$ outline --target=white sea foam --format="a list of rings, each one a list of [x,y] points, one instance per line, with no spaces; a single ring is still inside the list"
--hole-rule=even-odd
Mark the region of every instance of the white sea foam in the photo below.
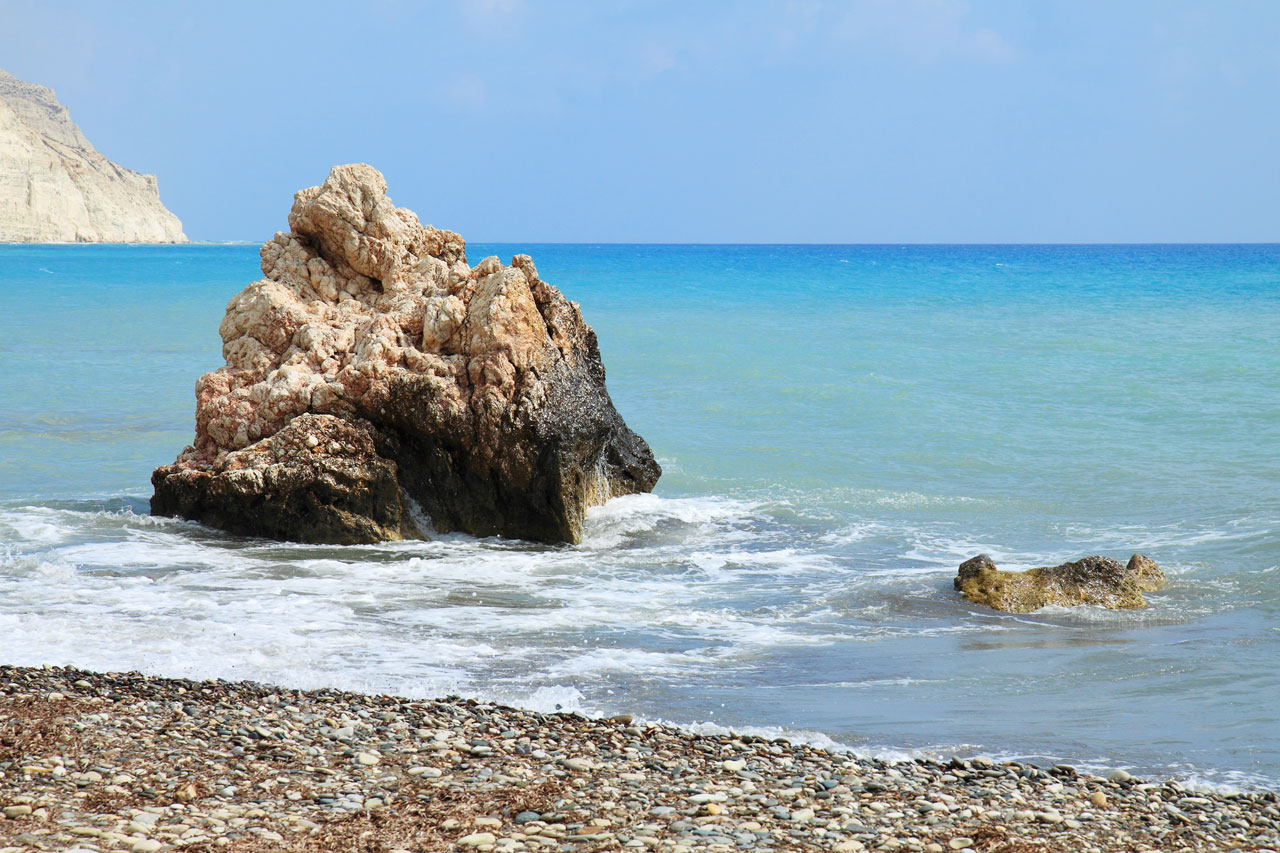
[[[557,680],[566,679],[577,679],[609,672],[621,672],[639,675],[652,675],[660,673],[683,672],[700,669],[705,659],[695,651],[669,653],[653,652],[636,649],[595,648],[552,665],[545,673],[546,677]]]
[[[1188,527],[1181,522],[1152,527],[1125,525],[1109,527],[1094,527],[1083,525],[1064,525],[1061,532],[1070,540],[1092,543],[1095,547],[1132,552],[1194,547],[1207,544],[1247,540],[1269,535],[1280,522],[1273,520],[1268,521],[1232,519],[1217,527]]]
[[[0,513],[0,536],[5,541],[45,544],[55,544],[66,540],[71,533],[64,525],[60,524],[55,511],[34,507]]]
[[[772,726],[744,725],[724,725],[710,721],[684,723],[663,718],[644,718],[642,722],[671,725],[681,730],[702,735],[726,735],[759,737],[771,740],[783,740],[791,744],[802,744],[836,753],[843,753],[859,759],[871,759],[890,764],[929,759],[944,760],[956,755],[976,754],[976,749],[970,745],[936,746],[906,749],[899,747],[845,743],[819,731]]]
[[[1206,777],[1197,773],[1192,773],[1182,776],[1174,776],[1189,793],[1204,793],[1229,796],[1252,790],[1270,789],[1275,790],[1276,780],[1262,775],[1232,771],[1222,771],[1213,778]]]
[[[903,678],[887,678],[869,679],[857,681],[839,681],[813,685],[817,687],[863,689],[867,688],[892,687],[905,687],[924,684],[945,683],[939,679],[922,679],[902,677]]]
[[[0,628],[7,663],[52,663],[193,677],[247,678],[296,687],[330,686],[424,697],[452,693],[543,710],[603,714],[625,711],[678,722],[708,717],[686,698],[692,682],[714,690],[731,685],[744,698],[800,688],[832,700],[845,692],[867,706],[909,693],[928,705],[992,682],[937,675],[917,657],[918,643],[979,643],[998,650],[1038,646],[1043,632],[1171,624],[1223,609],[1203,599],[1207,588],[1229,598],[1246,580],[1197,578],[1196,596],[1176,584],[1141,613],[1055,607],[1022,616],[978,611],[949,594],[949,578],[959,561],[983,550],[1008,567],[1045,564],[1052,556],[1000,545],[1000,536],[969,535],[957,524],[818,513],[821,525],[805,517],[799,497],[750,500],[645,496],[617,499],[589,512],[583,545],[561,548],[452,535],[417,541],[337,548],[237,539],[189,523],[134,514],[129,508],[0,507]],[[841,742],[811,728],[762,725],[736,731],[797,740],[889,760],[963,752],[965,746],[904,750]],[[1034,689],[1053,690],[1073,677],[1068,670]],[[853,704],[849,724],[856,730],[859,705]],[[716,731],[714,718],[692,728]],[[1175,563],[1174,575],[1199,569]],[[873,659],[875,672],[857,672]]]
[[[977,540],[948,532],[911,531],[907,536],[908,545],[902,557],[931,565],[941,566],[953,571],[962,562],[979,554],[986,554],[1004,569],[1017,570],[1045,564],[1044,555],[1010,549],[996,542]]]
[[[719,527],[718,533],[732,535],[733,525],[741,524],[751,519],[755,506],[744,501],[711,499],[665,499],[652,494],[638,494],[612,499],[602,506],[593,507],[588,510],[582,545],[578,546],[581,550],[607,550],[619,547],[640,535],[654,531],[665,525],[696,528]]]
[[[900,534],[901,530],[882,523],[868,520],[845,525],[819,535],[819,542],[830,545],[846,545],[863,542],[867,540],[883,537],[890,537]]]
[[[500,689],[493,694],[500,702],[504,696],[507,702],[541,713],[582,713],[589,716],[601,716],[584,704],[583,694],[576,688],[562,686],[540,687],[527,694],[504,693]]]

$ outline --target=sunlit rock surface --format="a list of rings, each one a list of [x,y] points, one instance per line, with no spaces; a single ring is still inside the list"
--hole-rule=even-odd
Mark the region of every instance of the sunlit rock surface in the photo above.
[[[1140,554],[1134,554],[1126,565],[1107,557],[1091,556],[1057,566],[1036,568],[1021,572],[999,570],[988,556],[980,555],[961,564],[954,585],[968,600],[1000,610],[1021,613],[1033,611],[1049,605],[1070,606],[1089,604],[1114,609],[1133,609],[1147,606],[1142,593],[1159,590],[1165,583],[1164,573],[1154,561]]]
[[[392,205],[382,174],[366,164],[334,167],[324,184],[297,192],[286,233],[279,233],[261,249],[264,277],[230,300],[220,329],[226,366],[197,381],[196,440],[170,465],[155,469],[152,512],[190,518],[236,532],[309,542],[369,542],[418,534],[401,496],[415,500],[436,529],[555,542],[579,542],[586,508],[614,496],[651,490],[661,473],[646,442],[628,428],[610,401],[595,335],[575,304],[542,280],[529,256],[516,256],[508,267],[493,256],[469,267],[460,235],[420,224],[414,212]],[[293,509],[266,522],[259,507],[284,500]],[[350,423],[348,440],[329,440],[334,420]],[[299,435],[282,444],[271,440],[288,426]],[[390,475],[401,489],[380,487]]]

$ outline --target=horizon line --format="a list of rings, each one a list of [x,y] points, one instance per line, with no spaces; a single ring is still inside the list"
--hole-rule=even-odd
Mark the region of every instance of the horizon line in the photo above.
[[[713,247],[862,247],[866,248],[905,247],[1151,247],[1236,246],[1263,247],[1280,246],[1280,240],[1270,241],[1130,241],[1108,242],[1044,241],[991,242],[987,241],[961,242],[898,241],[884,242],[775,242],[753,241],[737,242],[715,241],[706,242],[656,241],[531,241],[504,239],[467,239],[466,243],[472,245],[583,246],[632,246]],[[163,248],[189,246],[262,246],[268,240],[189,240],[183,243],[39,242],[0,242],[0,247],[91,247],[112,246],[132,248],[147,247]]]
[[[941,241],[837,242],[700,241],[576,241],[558,240],[466,239],[466,244],[552,246],[691,246],[825,247],[1037,247],[1042,246],[1065,247],[1241,246],[1280,246],[1280,239],[1271,241],[1121,241],[1099,242],[1063,241],[1026,241],[1004,242],[978,241],[969,242]],[[110,244],[102,243],[52,244],[5,244],[10,245],[90,245],[158,246],[205,245],[261,245],[268,241],[248,240],[191,240],[186,243],[165,244],[161,243]]]

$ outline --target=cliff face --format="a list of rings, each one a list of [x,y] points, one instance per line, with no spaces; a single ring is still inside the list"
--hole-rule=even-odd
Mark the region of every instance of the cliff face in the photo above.
[[[155,175],[142,175],[111,162],[93,148],[50,89],[16,79],[0,69],[0,242],[95,242],[160,243],[187,242],[180,221],[160,202]]]

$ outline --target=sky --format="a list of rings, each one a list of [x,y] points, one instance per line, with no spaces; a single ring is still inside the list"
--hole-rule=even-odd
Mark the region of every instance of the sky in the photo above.
[[[52,88],[98,150],[129,168],[158,175],[162,199],[196,241],[262,240],[284,227],[293,191],[321,183],[333,164],[367,161],[385,173],[393,199],[429,222],[480,242],[1012,243],[1039,242],[1280,242],[1280,3],[1201,0],[755,0],[690,2],[487,0],[327,2],[122,3],[0,0],[0,69]]]

